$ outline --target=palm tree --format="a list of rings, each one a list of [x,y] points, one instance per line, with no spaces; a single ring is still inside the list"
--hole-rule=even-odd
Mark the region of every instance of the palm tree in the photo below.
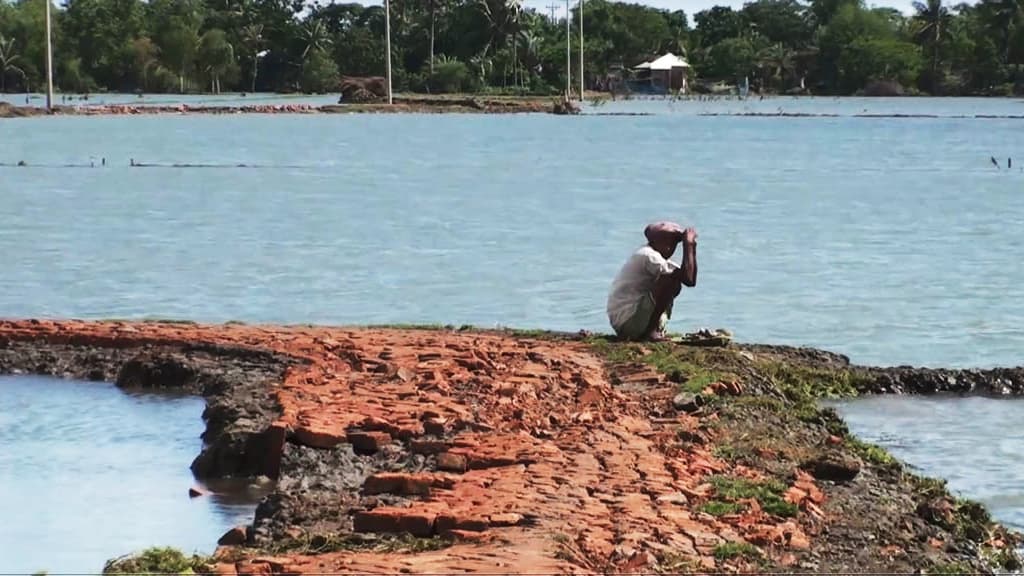
[[[312,51],[325,51],[332,43],[329,32],[323,22],[319,20],[310,19],[306,21],[301,30],[300,37],[305,45],[305,48],[302,53],[302,59],[304,62],[308,54]]]
[[[450,0],[428,0],[429,6],[429,17],[430,21],[429,40],[429,52],[430,56],[429,65],[430,74],[433,76],[435,60],[435,49],[436,27],[437,18],[439,14],[443,16],[448,9]]]
[[[256,84],[259,66],[259,52],[263,42],[263,38],[264,24],[249,24],[242,29],[240,33],[240,40],[246,51],[250,56],[252,60],[251,89],[252,93],[256,91]]]
[[[780,42],[776,44],[769,46],[760,52],[758,56],[759,62],[759,68],[766,69],[769,73],[766,78],[774,82],[778,81],[780,91],[785,88],[785,82],[787,75],[795,69],[794,60],[794,53],[788,49]]]
[[[13,38],[9,39],[5,39],[0,33],[0,93],[6,92],[6,78],[8,74],[13,72],[19,74],[24,80],[25,76],[24,71],[14,63],[22,57],[15,52],[15,42]]]
[[[916,0],[912,3],[916,13],[913,19],[916,24],[915,36],[919,43],[931,45],[931,88],[933,95],[940,84],[939,79],[939,70],[940,48],[945,36],[945,31],[952,21],[952,16],[947,8],[943,5],[942,0],[929,0],[925,3]]]

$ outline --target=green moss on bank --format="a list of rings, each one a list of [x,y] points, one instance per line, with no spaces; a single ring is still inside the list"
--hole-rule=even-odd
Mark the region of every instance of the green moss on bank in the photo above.
[[[152,547],[137,553],[110,560],[105,565],[102,574],[193,574],[210,572],[213,562],[209,557],[198,555],[189,556],[174,548],[168,547]]]
[[[605,361],[613,384],[621,372],[628,379],[629,365],[646,364],[664,374],[682,389],[698,393],[716,380],[739,381],[745,391],[739,396],[714,396],[703,408],[713,415],[712,450],[717,457],[758,470],[770,480],[760,483],[732,476],[716,476],[709,479],[714,491],[708,499],[694,503],[701,512],[721,517],[742,512],[745,500],[755,499],[766,513],[803,520],[801,510],[782,497],[795,471],[838,451],[841,459],[858,459],[870,475],[865,477],[871,488],[849,484],[838,491],[824,487],[842,514],[834,519],[843,529],[813,541],[815,562],[854,571],[924,571],[928,573],[976,573],[987,566],[1010,571],[1021,564],[1015,549],[1018,537],[993,521],[982,505],[951,496],[944,481],[914,475],[883,448],[855,438],[834,408],[820,406],[822,399],[850,398],[876,389],[877,375],[865,369],[844,364],[841,360],[793,349],[758,347],[705,348],[667,343],[623,343],[599,336],[586,339],[593,351]],[[870,547],[854,557],[849,554],[849,535],[878,529],[873,520],[881,515],[902,517],[911,532],[887,531],[882,537],[907,553],[898,558]],[[743,545],[729,544],[714,552],[719,561],[745,557]],[[953,553],[930,547],[932,536],[953,545],[961,552]],[[707,441],[689,434],[679,436],[682,449]],[[965,550],[978,551],[964,558]]]

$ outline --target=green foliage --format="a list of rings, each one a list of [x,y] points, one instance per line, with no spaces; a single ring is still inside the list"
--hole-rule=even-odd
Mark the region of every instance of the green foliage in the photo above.
[[[475,92],[477,88],[475,79],[465,63],[455,60],[446,60],[435,65],[434,71],[429,80],[431,92],[440,93],[456,93]]]
[[[887,80],[894,81],[905,87],[913,85],[920,71],[922,61],[920,48],[912,43],[889,39],[858,38],[849,44],[843,52],[839,62],[841,85],[851,90],[866,86],[869,82]]]
[[[739,513],[743,508],[743,506],[737,503],[723,501],[721,500],[711,500],[701,505],[699,509],[703,512],[715,516],[722,516]]]
[[[965,575],[977,573],[970,565],[959,562],[950,562],[948,563],[939,563],[934,565],[926,571],[926,574],[933,575]]]
[[[855,396],[872,381],[870,375],[855,369],[839,368],[834,369],[802,366],[797,364],[772,361],[760,361],[758,365],[759,371],[770,380],[790,399],[796,401]]]
[[[333,91],[337,89],[339,78],[338,68],[332,59],[322,50],[313,50],[307,56],[307,60],[304,64],[300,84],[302,91],[309,93],[323,93]]]
[[[760,551],[754,546],[748,543],[727,542],[716,546],[713,551],[713,554],[716,559],[723,561],[735,558],[740,558],[755,559],[761,556]]]
[[[571,29],[576,30],[581,16],[585,23],[586,79],[590,87],[621,73],[628,77],[633,66],[669,51],[687,57],[702,80],[750,78],[754,89],[784,91],[802,84],[819,93],[852,94],[878,78],[939,93],[1009,94],[1020,85],[1017,73],[1024,61],[1024,3],[992,0],[956,5],[949,0],[926,0],[909,19],[894,9],[868,7],[858,0],[752,0],[740,10],[719,6],[693,14],[693,29],[685,11],[659,9],[632,2],[589,0],[571,11]],[[198,0],[76,0],[53,8],[55,81],[63,91],[198,91],[326,89],[333,67],[344,76],[384,75],[384,12],[382,6],[353,3],[316,3],[308,8],[297,0],[257,0],[213,2]],[[438,0],[392,4],[392,61],[395,89],[549,95],[565,88],[565,22],[550,19],[542,8],[501,0]],[[44,0],[4,0],[0,2],[0,91],[36,89],[45,81]],[[570,39],[575,62],[580,40],[573,34]]]
[[[782,517],[789,517],[796,516],[799,507],[782,499],[787,487],[783,484],[774,480],[769,480],[762,482],[756,482],[743,478],[724,476],[716,476],[711,478],[711,482],[717,496],[728,501],[733,501],[745,499],[756,499],[766,513]]]
[[[755,68],[757,51],[750,39],[742,37],[734,37],[725,39],[711,47],[708,57],[703,68],[705,75],[714,78],[720,78],[730,80],[734,80],[751,74]]]
[[[612,364],[619,364],[637,362],[648,364],[667,376],[669,380],[680,384],[681,390],[694,393],[700,392],[714,382],[734,379],[731,374],[705,368],[708,363],[704,361],[703,353],[692,348],[679,346],[669,343],[658,343],[641,345],[632,343],[614,343],[598,337],[590,340],[593,351]]]
[[[880,466],[893,467],[900,467],[898,461],[889,453],[879,446],[861,441],[849,435],[845,440],[846,444],[864,460]]]
[[[187,556],[179,550],[168,547],[152,547],[135,554],[109,560],[105,565],[102,574],[186,574],[201,573],[208,570],[213,563],[209,558],[197,555]]]

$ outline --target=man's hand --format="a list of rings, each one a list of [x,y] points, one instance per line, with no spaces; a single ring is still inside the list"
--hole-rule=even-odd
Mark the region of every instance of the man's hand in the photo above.
[[[683,242],[686,244],[694,244],[698,236],[696,231],[694,227],[689,227],[684,230],[683,235]]]

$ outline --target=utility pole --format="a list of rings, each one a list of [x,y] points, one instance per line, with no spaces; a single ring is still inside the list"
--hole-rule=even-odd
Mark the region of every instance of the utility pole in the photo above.
[[[546,6],[548,7],[550,11],[550,18],[552,23],[556,22],[555,12],[559,5],[555,4],[550,4]]]
[[[384,0],[386,15],[386,49],[387,53],[386,58],[386,70],[387,92],[388,105],[393,104],[392,81],[391,55],[390,14],[390,0]]]
[[[567,45],[567,59],[566,82],[566,95],[565,95],[567,102],[571,97],[571,81],[572,77],[571,68],[571,19],[570,0],[566,0],[566,23]]]
[[[579,58],[580,56],[580,90],[579,97],[581,104],[584,99],[585,82],[584,75],[584,27],[583,20],[584,0],[580,0],[579,5],[579,11],[580,51]]]
[[[51,11],[50,0],[44,0],[45,4],[46,46],[46,61],[47,83],[47,95],[46,104],[48,112],[52,110],[53,90],[52,57],[51,18]]]

